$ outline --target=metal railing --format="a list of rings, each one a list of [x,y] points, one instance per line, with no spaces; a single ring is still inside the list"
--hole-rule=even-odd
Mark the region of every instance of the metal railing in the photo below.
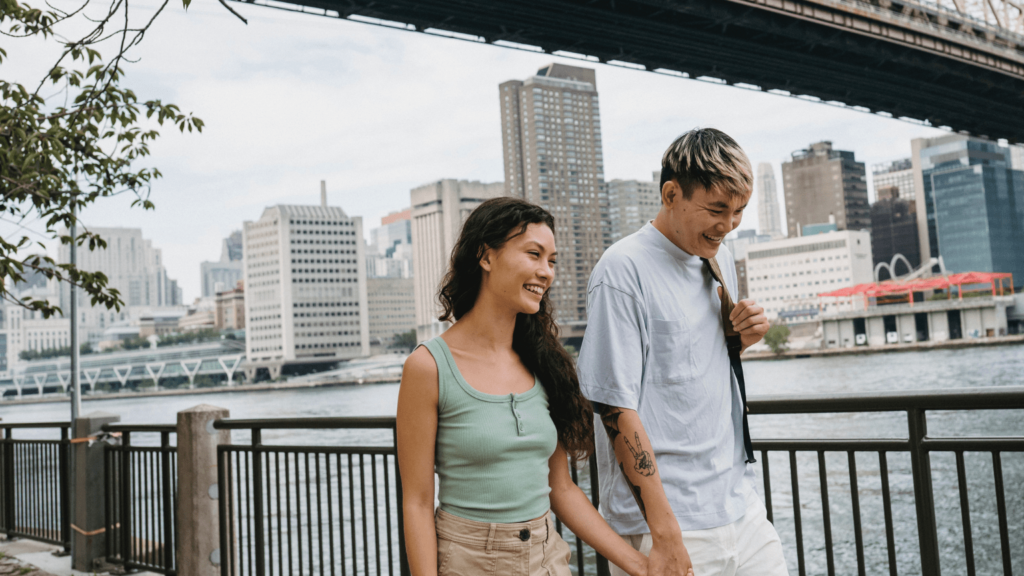
[[[69,480],[69,437],[70,427],[67,422],[46,422],[40,423],[3,424],[4,436],[0,443],[0,532],[10,537],[20,537],[63,546],[66,551],[70,549]],[[59,431],[60,439],[14,439],[13,429],[27,429]]]
[[[927,435],[927,412],[1024,409],[1024,387],[1002,387],[970,390],[930,391],[842,395],[831,397],[765,397],[749,400],[750,414],[882,413],[887,412],[906,412],[908,438],[852,439],[766,440],[754,441],[754,448],[761,453],[762,479],[769,518],[774,521],[769,452],[788,452],[796,554],[800,576],[808,573],[804,543],[797,455],[802,452],[816,452],[821,501],[820,511],[824,540],[825,568],[829,576],[836,574],[832,519],[837,507],[830,504],[827,453],[846,453],[849,476],[849,488],[856,560],[858,574],[879,573],[885,569],[893,576],[898,574],[889,463],[889,453],[909,453],[910,459],[921,574],[940,575],[940,542],[937,528],[932,453],[953,452],[956,464],[956,485],[960,508],[966,574],[973,576],[976,572],[967,477],[964,454],[968,452],[986,453],[991,455],[1002,572],[1007,576],[1013,574],[1002,461],[1003,452],[1024,452],[1024,431],[1013,437],[982,438],[978,437],[934,438]],[[866,561],[856,453],[877,453],[884,521],[886,566],[868,566]],[[942,498],[955,497],[951,494],[940,494]]]
[[[108,563],[121,565],[127,570],[143,570],[172,575],[177,573],[176,551],[177,535],[177,448],[171,444],[171,434],[176,434],[176,425],[148,425],[108,424],[103,426],[103,431],[121,434],[121,443],[107,444],[104,451],[104,470],[106,533],[106,559]],[[158,447],[132,444],[133,434],[159,434],[160,441]]]
[[[218,471],[221,554],[221,575],[363,574],[407,574],[401,511],[402,502],[394,439],[395,419],[391,418],[336,418],[221,420],[213,424],[218,429],[250,431],[251,444],[218,446]],[[269,429],[331,429],[390,430],[390,444],[385,446],[305,446],[265,445],[261,433]]]
[[[930,455],[949,452],[955,461],[956,482],[940,482],[938,498],[944,511],[959,505],[966,575],[973,576],[977,569],[966,454],[982,453],[991,460],[998,542],[979,556],[987,558],[995,547],[1003,575],[1012,575],[1011,526],[1024,522],[1024,517],[1010,521],[1005,486],[1024,483],[1024,465],[1012,468],[1010,483],[1004,478],[1003,453],[1024,451],[1024,433],[998,438],[928,437],[926,412],[1024,409],[1024,386],[968,390],[845,395],[829,397],[752,397],[748,405],[752,416],[836,413],[907,413],[907,438],[776,439],[756,440],[767,512],[780,531],[788,555],[795,552],[797,573],[837,573],[837,557],[841,571],[862,574],[940,574],[940,548],[949,543],[938,536],[936,513],[935,472]],[[214,428],[250,431],[251,443],[218,446],[221,572],[223,576],[305,574],[408,574],[402,529],[401,482],[395,459],[394,417],[239,420],[216,421]],[[386,443],[369,446],[304,446],[263,444],[262,431],[271,429],[374,429],[390,431]],[[573,570],[577,574],[608,574],[607,562],[568,532],[564,536],[574,549]],[[599,489],[594,458],[588,465],[573,471],[573,478],[597,505]],[[916,550],[896,544],[907,523],[915,524]],[[778,452],[788,456],[789,485],[772,479],[779,474]],[[807,524],[821,522],[820,543],[807,547]],[[817,479],[800,476],[800,459],[817,464]],[[868,529],[884,533],[884,545],[870,547],[864,535]],[[849,537],[835,534],[840,516],[853,525]],[[820,507],[800,497],[811,489],[820,492]],[[835,474],[837,467],[828,462],[843,455],[847,474]],[[865,522],[861,512],[878,499],[878,511]],[[896,457],[910,457],[906,475]],[[791,510],[772,503],[791,500]],[[865,453],[878,461],[865,463]],[[848,544],[853,553],[840,555]],[[871,526],[884,522],[883,531]]]

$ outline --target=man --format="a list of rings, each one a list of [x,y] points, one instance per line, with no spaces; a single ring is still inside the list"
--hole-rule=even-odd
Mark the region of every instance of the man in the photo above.
[[[733,257],[719,246],[727,234],[738,226],[752,191],[751,165],[733,138],[715,129],[695,129],[676,139],[664,154],[661,188],[662,208],[654,220],[608,249],[595,268],[588,285],[588,324],[578,363],[581,384],[607,434],[596,435],[602,512],[614,530],[649,557],[649,575],[684,575],[692,567],[694,576],[783,576],[788,574],[779,539],[754,488],[753,452],[749,444],[740,383],[732,366],[726,336],[731,333],[736,364],[740,350],[760,341],[770,326],[761,308],[750,300],[739,301],[731,311],[721,301],[737,291]]]

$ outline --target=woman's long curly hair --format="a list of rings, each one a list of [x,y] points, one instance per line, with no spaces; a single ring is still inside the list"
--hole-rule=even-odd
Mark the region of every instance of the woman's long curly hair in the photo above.
[[[574,461],[586,460],[593,451],[593,410],[591,404],[582,394],[573,360],[559,341],[558,330],[552,314],[552,306],[546,291],[536,314],[517,314],[511,346],[522,362],[542,383],[549,399],[549,411],[558,433],[558,439]],[[452,251],[448,272],[441,283],[439,299],[444,311],[438,320],[455,322],[471,310],[481,289],[482,269],[479,262],[486,249],[499,250],[511,239],[524,233],[530,224],[543,224],[555,231],[554,217],[543,208],[515,198],[501,197],[485,201],[470,214]]]

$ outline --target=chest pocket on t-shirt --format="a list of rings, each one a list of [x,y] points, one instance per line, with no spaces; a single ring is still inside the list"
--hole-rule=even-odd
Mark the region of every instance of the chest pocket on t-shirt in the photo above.
[[[675,320],[666,320],[650,319],[650,351],[647,361],[652,383],[678,383],[692,379],[694,375],[691,340],[692,334],[685,316]]]

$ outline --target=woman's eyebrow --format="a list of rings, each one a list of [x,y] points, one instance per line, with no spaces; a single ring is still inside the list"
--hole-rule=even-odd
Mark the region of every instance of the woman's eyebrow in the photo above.
[[[528,244],[531,244],[535,246],[541,250],[542,252],[546,250],[546,249],[542,244],[537,241],[533,240],[529,241],[528,240]],[[557,256],[557,251],[551,253],[552,256]]]

